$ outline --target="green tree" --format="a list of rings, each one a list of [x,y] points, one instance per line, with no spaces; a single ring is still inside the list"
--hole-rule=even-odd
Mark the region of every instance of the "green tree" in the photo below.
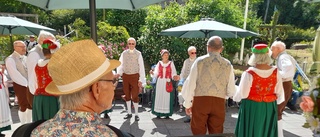
[[[150,65],[156,63],[160,58],[159,53],[161,49],[166,48],[171,52],[170,56],[175,62],[178,71],[181,69],[183,61],[188,57],[187,52],[187,48],[192,45],[197,47],[198,56],[206,54],[206,40],[202,38],[196,38],[188,39],[165,36],[159,36],[158,33],[165,29],[197,21],[204,17],[209,17],[213,18],[217,21],[236,26],[242,28],[243,22],[244,2],[243,4],[241,0],[232,0],[228,1],[222,0],[189,0],[184,7],[176,3],[170,3],[164,10],[159,6],[152,6],[148,7],[147,17],[145,18],[146,23],[142,30],[142,35],[138,42],[142,45],[143,50],[144,58],[147,58],[146,62]],[[224,43],[225,49],[222,56],[229,57],[226,55],[232,54],[239,51],[241,39],[224,39]],[[254,11],[249,13],[250,20],[248,18],[247,25],[247,29],[255,31],[257,26],[261,21],[255,18],[256,16]],[[246,47],[251,47],[251,42],[247,41]]]
[[[141,36],[140,29],[144,24],[145,26],[145,19],[147,15],[147,10],[145,9],[141,9],[133,11],[121,10],[107,10],[106,22],[110,23],[110,25],[115,26],[122,26],[126,28],[131,37],[137,38]]]

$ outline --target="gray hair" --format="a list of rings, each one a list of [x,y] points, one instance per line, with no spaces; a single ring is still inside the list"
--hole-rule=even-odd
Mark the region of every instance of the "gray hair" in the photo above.
[[[41,42],[49,37],[56,39],[54,35],[51,33],[47,31],[41,30],[38,37],[37,42],[39,43],[41,39],[42,41]]]
[[[214,36],[210,37],[207,43],[207,46],[212,48],[216,50],[221,49],[223,45],[222,38],[218,36]]]
[[[136,42],[135,38],[131,37],[129,38],[128,38],[127,42],[130,42],[128,41],[133,40],[136,44]]]
[[[279,48],[280,51],[284,51],[286,48],[285,42],[284,44],[282,41],[274,41],[271,46],[272,47],[270,48],[275,47]]]
[[[60,95],[59,100],[60,104],[60,108],[62,109],[66,109],[73,110],[78,108],[84,104],[84,102],[88,101],[88,99],[87,95],[90,90],[90,89],[91,88],[87,87],[83,89],[82,89],[77,92],[70,94],[64,95]]]
[[[196,50],[196,47],[195,46],[191,46],[188,48],[188,52],[190,52],[192,50]]]
[[[248,59],[248,63],[250,66],[254,66],[258,64],[267,64],[269,65],[273,63],[273,61],[271,57],[266,53],[267,54],[257,54],[253,53],[250,57],[249,61]]]
[[[26,44],[22,41],[20,40],[16,40],[18,41],[14,41],[13,46],[18,46],[18,43]]]

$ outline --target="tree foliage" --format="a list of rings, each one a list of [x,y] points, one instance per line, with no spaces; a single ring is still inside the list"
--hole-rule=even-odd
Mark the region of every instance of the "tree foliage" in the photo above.
[[[161,49],[168,49],[170,52],[170,56],[172,60],[174,60],[178,71],[180,71],[183,62],[188,56],[187,52],[187,48],[192,45],[197,47],[198,56],[206,54],[206,40],[203,38],[194,38],[190,39],[165,36],[158,35],[158,33],[165,29],[197,21],[204,17],[209,17],[213,18],[217,21],[243,28],[242,27],[243,23],[243,18],[244,4],[239,0],[214,0],[216,1],[208,0],[189,0],[184,7],[176,3],[169,3],[164,10],[158,5],[148,7],[146,22],[142,29],[142,35],[140,39],[138,44],[142,44],[143,53],[145,57],[143,58],[147,58],[146,62],[150,65],[157,63],[161,58],[159,53]],[[233,54],[239,51],[241,40],[239,39],[224,39],[225,52],[223,52],[225,57],[229,54]],[[247,28],[254,31],[256,28],[257,22],[262,22],[254,17],[256,16],[253,12],[249,12],[249,17],[252,17],[246,22],[248,23]],[[250,41],[245,44],[250,47]]]

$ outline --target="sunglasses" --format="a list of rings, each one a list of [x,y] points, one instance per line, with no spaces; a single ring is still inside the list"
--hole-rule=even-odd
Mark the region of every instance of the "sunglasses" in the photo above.
[[[128,43],[128,45],[135,45],[135,43]]]
[[[196,52],[191,52],[191,54],[196,54]]]

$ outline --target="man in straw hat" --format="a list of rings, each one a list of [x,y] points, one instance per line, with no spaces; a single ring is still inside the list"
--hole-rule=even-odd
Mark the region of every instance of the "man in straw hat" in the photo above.
[[[233,67],[231,63],[227,59],[223,58],[220,54],[223,50],[223,44],[222,39],[218,36],[212,36],[207,43],[207,50],[208,54],[197,58],[193,64],[189,75],[184,84],[182,88],[182,95],[184,99],[184,104],[185,110],[187,114],[192,116],[191,121],[191,130],[194,135],[202,135],[206,134],[208,129],[209,134],[223,133],[223,125],[225,118],[225,100],[226,96],[231,97],[235,94],[235,83],[234,78]]]
[[[114,94],[113,74],[112,70],[119,66],[121,62],[114,60],[108,60],[92,40],[83,40],[67,44],[61,48],[52,56],[48,65],[48,70],[52,78],[52,82],[46,87],[46,91],[51,94],[60,96],[59,100],[60,102],[60,109],[55,116],[40,125],[32,131],[31,136],[99,136],[103,137],[116,136],[120,136],[118,131],[118,129],[103,124],[99,116],[101,112],[111,107]]]
[[[136,44],[136,40],[133,38],[129,38],[127,42],[129,49],[123,51],[121,55],[119,61],[120,59],[121,64],[117,69],[117,77],[122,76],[123,82],[123,90],[125,94],[125,99],[127,107],[128,114],[124,117],[124,119],[128,119],[132,117],[131,110],[131,101],[132,99],[133,103],[135,111],[135,121],[139,121],[140,119],[138,115],[138,110],[139,96],[138,98],[139,92],[139,88],[142,88],[142,85],[145,85],[145,72],[144,63],[141,52],[135,49]]]
[[[18,114],[21,124],[29,123],[32,122],[32,103],[33,95],[29,92],[28,87],[28,76],[27,72],[26,59],[27,57],[25,56],[26,50],[26,46],[24,42],[22,41],[15,41],[13,44],[14,48],[14,52],[9,56],[6,59],[5,64],[6,62],[6,67],[9,74],[14,83],[13,84],[14,92],[18,99],[19,109]]]

